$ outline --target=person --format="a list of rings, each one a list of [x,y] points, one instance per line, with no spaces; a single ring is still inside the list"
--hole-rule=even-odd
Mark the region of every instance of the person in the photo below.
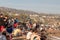
[[[31,39],[32,31],[32,30],[31,28],[27,34],[26,39],[29,40]]]
[[[12,27],[14,24],[14,19],[12,17],[11,22]]]
[[[18,25],[18,23],[15,23],[13,25],[15,29]]]
[[[10,39],[12,40],[12,36],[13,28],[11,25],[8,25],[7,29],[6,27],[7,35],[9,35]]]
[[[46,31],[47,30],[43,29],[41,31],[41,40],[46,40],[47,38]]]
[[[0,40],[7,40],[5,35],[2,34],[2,32],[0,32]]]
[[[8,25],[8,17],[5,16],[4,19],[4,27],[6,28]]]
[[[32,28],[33,30],[36,29],[36,23],[33,23],[33,27]]]
[[[41,40],[46,40],[47,38],[45,34],[43,33],[41,33]]]
[[[8,33],[12,33],[13,29],[14,28],[10,25],[9,24],[7,28],[6,29],[6,30]]]
[[[17,27],[13,30],[13,34],[12,32],[13,36],[19,36],[20,32],[21,34],[21,29]]]
[[[0,33],[4,28],[4,19],[3,14],[0,14]]]
[[[31,40],[40,40],[40,36],[38,34],[36,30],[33,30],[33,32],[31,36]]]
[[[18,23],[19,22],[18,18],[14,18],[14,23]]]
[[[0,14],[0,26],[4,25],[4,19],[3,14]]]

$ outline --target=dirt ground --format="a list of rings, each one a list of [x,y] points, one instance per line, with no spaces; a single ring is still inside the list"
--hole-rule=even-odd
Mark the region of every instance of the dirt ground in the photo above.
[[[60,30],[56,30],[51,29],[47,30],[47,32],[49,36],[53,36],[60,37]]]

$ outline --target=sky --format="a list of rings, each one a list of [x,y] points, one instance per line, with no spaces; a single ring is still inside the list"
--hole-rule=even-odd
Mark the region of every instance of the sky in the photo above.
[[[60,0],[0,0],[0,7],[6,7],[10,8],[19,9],[25,10],[34,11],[40,13],[60,13]]]

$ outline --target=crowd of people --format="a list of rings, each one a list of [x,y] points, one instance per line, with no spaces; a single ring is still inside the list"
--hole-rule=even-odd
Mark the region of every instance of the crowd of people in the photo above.
[[[33,23],[33,24],[29,21],[28,21],[25,23],[26,22],[22,23],[17,19],[19,18],[16,18],[10,17],[6,15],[0,14],[0,40],[13,40],[11,39],[15,36],[20,36],[25,35],[26,36],[26,40],[46,40],[47,38],[45,34],[45,28],[43,26],[40,30],[40,25],[37,23]]]

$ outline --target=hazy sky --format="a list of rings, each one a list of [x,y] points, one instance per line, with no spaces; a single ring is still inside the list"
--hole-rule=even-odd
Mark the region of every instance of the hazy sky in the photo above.
[[[29,10],[37,12],[43,12],[47,13],[45,12],[50,13],[60,13],[60,0],[0,0],[0,6],[3,7],[15,8],[18,9]]]

